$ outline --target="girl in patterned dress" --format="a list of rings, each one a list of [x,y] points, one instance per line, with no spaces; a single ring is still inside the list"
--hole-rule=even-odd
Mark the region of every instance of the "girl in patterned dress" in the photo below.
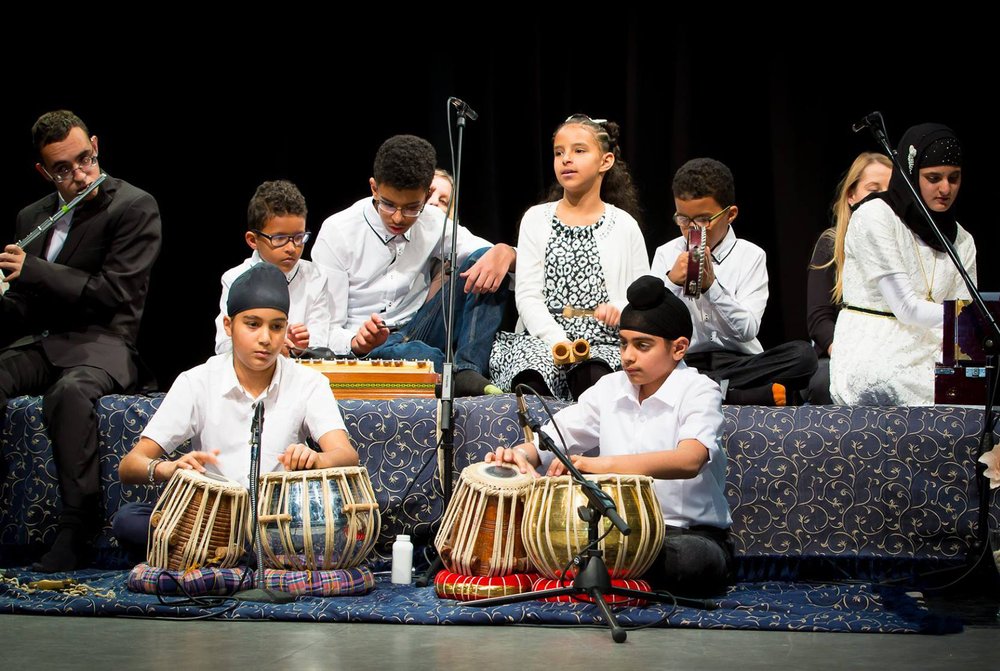
[[[626,289],[636,278],[649,273],[648,255],[642,233],[630,212],[638,212],[636,192],[620,151],[618,125],[575,114],[558,127],[553,138],[553,164],[556,180],[548,201],[530,208],[522,218],[518,242],[518,263],[515,295],[519,318],[515,333],[499,332],[491,354],[491,375],[496,384],[508,392],[523,382],[544,394],[574,400],[600,377],[621,367],[617,326],[621,308],[626,304]],[[555,366],[552,354],[554,344],[585,338],[591,345],[591,360],[572,366]],[[567,306],[595,311],[593,316],[564,318],[562,310]]]

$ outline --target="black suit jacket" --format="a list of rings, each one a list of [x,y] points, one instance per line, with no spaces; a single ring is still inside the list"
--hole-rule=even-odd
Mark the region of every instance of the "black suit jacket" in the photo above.
[[[161,223],[157,203],[152,196],[126,182],[109,176],[94,198],[75,208],[67,240],[52,264],[43,257],[50,235],[43,235],[25,247],[26,255],[21,276],[12,282],[9,291],[0,298],[1,345],[20,337],[13,347],[39,342],[51,362],[60,368],[84,365],[105,369],[124,390],[135,384],[138,372],[135,345],[149,285],[150,272],[161,246]],[[19,240],[54,213],[58,206],[58,196],[55,192],[24,208],[17,217],[16,234]]]

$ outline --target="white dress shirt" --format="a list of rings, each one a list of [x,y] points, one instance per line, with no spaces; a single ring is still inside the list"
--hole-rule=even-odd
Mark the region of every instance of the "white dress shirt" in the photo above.
[[[438,207],[426,206],[411,228],[401,235],[393,235],[385,227],[370,196],[325,219],[311,253],[312,260],[327,273],[333,311],[328,345],[337,353],[349,353],[351,341],[360,326],[375,312],[385,321],[402,325],[409,321],[424,302],[430,281],[431,259],[441,256],[442,243],[450,250],[452,224]],[[459,268],[472,252],[493,244],[460,226],[458,230],[456,263]]]
[[[239,383],[234,370],[232,353],[211,357],[207,362],[180,374],[141,435],[155,441],[168,455],[189,438],[192,442],[192,450],[220,450],[218,471],[224,476],[245,486],[249,483],[251,426],[256,400]],[[304,443],[308,437],[317,440],[330,431],[345,428],[338,405],[324,375],[280,356],[271,383],[261,395],[264,405],[264,416],[261,452],[261,473],[284,469],[277,459],[291,444]]]
[[[602,456],[625,455],[673,450],[681,440],[696,439],[708,449],[708,461],[696,477],[689,479],[655,479],[654,488],[667,524],[686,528],[696,524],[728,529],[732,522],[725,492],[727,457],[723,444],[723,419],[720,388],[715,382],[680,362],[657,391],[640,404],[638,397],[638,387],[630,382],[625,372],[621,371],[606,375],[580,396],[578,403],[562,410],[554,416],[571,454],[582,454],[598,446]],[[542,429],[561,448],[559,439],[550,421]],[[543,450],[539,454],[545,469],[555,455]]]
[[[285,273],[288,284],[290,302],[288,318],[289,324],[305,324],[310,334],[309,347],[328,347],[331,314],[330,295],[326,274],[315,264],[301,259],[290,272]],[[221,278],[222,288],[220,303],[220,312],[216,319],[216,330],[215,353],[220,354],[233,351],[231,339],[225,332],[223,320],[227,313],[228,294],[233,281],[252,267],[263,261],[256,250],[242,264],[225,272]]]
[[[683,235],[656,249],[651,267],[652,274],[663,279],[666,286],[687,304],[693,323],[693,335],[688,353],[722,350],[756,354],[764,351],[756,337],[769,295],[765,252],[758,246],[746,240],[737,238],[732,226],[726,236],[712,252],[715,280],[710,288],[698,299],[683,295],[683,286],[674,284],[667,276],[679,255],[688,249]]]

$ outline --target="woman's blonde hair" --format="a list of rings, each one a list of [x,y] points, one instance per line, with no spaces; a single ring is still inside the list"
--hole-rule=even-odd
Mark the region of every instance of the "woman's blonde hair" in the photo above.
[[[852,212],[849,197],[858,186],[865,169],[876,162],[892,170],[893,164],[887,156],[874,152],[866,152],[859,155],[853,162],[843,178],[837,185],[836,197],[832,205],[833,218],[835,226],[824,231],[818,244],[822,243],[824,239],[832,240],[834,249],[833,257],[824,264],[810,267],[823,270],[833,264],[836,270],[836,281],[832,294],[833,303],[838,304],[842,302],[843,294],[843,285],[842,276],[845,253],[844,249],[847,229]]]

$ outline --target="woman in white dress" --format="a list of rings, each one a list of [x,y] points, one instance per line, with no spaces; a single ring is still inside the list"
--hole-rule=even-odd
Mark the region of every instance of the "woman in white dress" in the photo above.
[[[970,297],[962,279],[915,203],[898,171],[893,172],[887,192],[868,197],[852,215],[846,237],[843,276],[843,308],[837,320],[831,364],[831,393],[835,403],[853,405],[931,405],[934,401],[934,364],[942,352],[943,300]],[[952,129],[938,124],[923,124],[910,128],[903,136],[897,151],[902,164],[940,230],[954,245],[971,278],[976,281],[976,247],[971,235],[957,222],[954,206],[962,181],[961,147]]]

